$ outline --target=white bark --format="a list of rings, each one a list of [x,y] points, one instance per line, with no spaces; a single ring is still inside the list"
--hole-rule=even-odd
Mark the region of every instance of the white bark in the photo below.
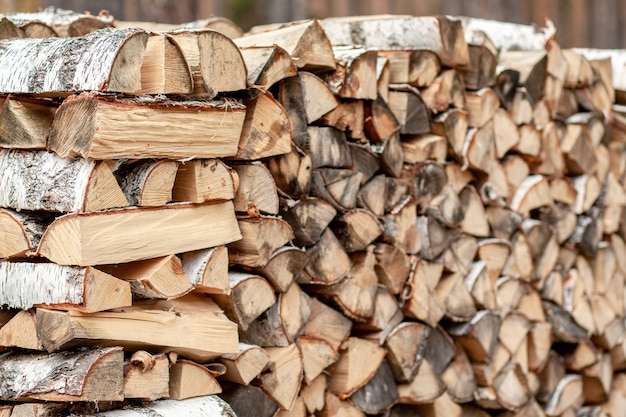
[[[102,13],[96,16],[86,13],[78,13],[70,10],[66,10],[53,7],[49,7],[41,11],[30,13],[25,12],[17,13],[11,13],[0,15],[0,17],[4,17],[18,26],[34,21],[42,22],[52,27],[57,26],[68,26],[82,19],[92,19],[100,21],[103,25],[111,26],[113,23],[114,17],[108,14]]]
[[[580,53],[589,60],[605,59],[610,58],[612,67],[613,86],[617,89],[622,90],[626,90],[626,50],[596,49],[574,48],[573,51]]]
[[[550,20],[546,20],[546,27],[539,27],[532,25],[527,25],[496,21],[494,20],[465,17],[457,17],[462,23],[465,31],[480,31],[484,32],[497,48],[503,51],[511,50],[544,51],[549,40],[554,38],[556,34],[556,30],[553,24]]]
[[[79,211],[83,206],[84,200],[91,175],[95,167],[95,162],[82,159],[64,159],[54,154],[43,151],[33,152],[27,152],[16,150],[2,150],[0,154],[0,207],[6,207],[18,210],[40,210],[66,212]]]
[[[182,416],[191,417],[237,417],[229,404],[217,396],[213,395],[208,396],[199,397],[183,400],[162,400],[147,404],[142,407],[120,410],[116,410],[94,414],[91,416],[106,417],[178,417]]]

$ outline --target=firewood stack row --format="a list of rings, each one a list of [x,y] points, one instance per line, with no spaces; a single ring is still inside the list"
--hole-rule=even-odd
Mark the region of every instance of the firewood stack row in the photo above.
[[[389,416],[626,416],[626,342],[624,332],[626,122],[618,83],[607,52],[562,50],[554,40],[555,30],[464,18],[391,16],[355,17],[257,27],[235,40],[212,30],[168,27],[118,22],[103,14],[102,24],[118,26],[75,38],[9,39],[0,42],[0,91],[5,95],[0,120],[1,221],[0,262],[1,355],[0,416],[96,415],[101,416]],[[8,17],[0,22],[5,38],[28,36],[28,17]],[[51,18],[32,17],[55,28]],[[229,24],[229,37],[241,35]]]

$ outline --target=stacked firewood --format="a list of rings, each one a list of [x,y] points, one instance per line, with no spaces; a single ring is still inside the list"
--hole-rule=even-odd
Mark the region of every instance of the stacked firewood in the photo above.
[[[626,344],[624,328],[626,123],[608,53],[560,49],[553,29],[450,17],[372,16],[307,21],[259,27],[233,40],[214,30],[149,26],[154,31],[106,28],[78,38],[12,39],[0,42],[0,92],[5,94],[0,120],[1,229],[0,304],[4,304],[0,343],[8,351],[0,358],[2,415],[197,416],[491,416],[626,416]],[[24,31],[27,19],[8,16],[1,24]],[[241,35],[229,24],[229,37]],[[113,22],[120,27],[145,25]]]

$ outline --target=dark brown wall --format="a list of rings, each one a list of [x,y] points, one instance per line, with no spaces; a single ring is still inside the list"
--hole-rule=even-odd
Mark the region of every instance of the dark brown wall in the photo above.
[[[0,0],[0,7],[8,11],[12,8],[20,8],[53,5],[79,11],[88,10],[94,13],[107,8],[117,19],[154,21],[180,23],[205,17],[211,14],[229,17],[245,29],[257,24],[295,20],[305,18],[363,14],[384,13],[423,15],[445,14],[483,17],[522,23],[544,22],[546,17],[552,19],[558,29],[558,39],[563,47],[581,46],[607,48],[626,48],[626,0],[307,0],[28,0],[18,1]]]

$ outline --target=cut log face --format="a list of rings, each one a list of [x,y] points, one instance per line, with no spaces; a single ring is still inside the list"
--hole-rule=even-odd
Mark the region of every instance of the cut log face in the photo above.
[[[83,90],[129,93],[134,93],[141,90],[141,68],[143,55],[149,35],[142,30],[132,29],[119,30],[105,29],[79,38],[29,39],[19,39],[7,40],[0,56],[0,61],[7,74],[21,74],[28,71],[24,76],[6,76],[0,84],[0,92],[12,93],[66,95]],[[32,53],[42,58],[35,63],[33,71]],[[64,73],[56,73],[62,68]]]
[[[235,156],[245,117],[245,107],[234,101],[210,101],[206,102],[176,101],[156,97],[132,98],[118,98],[90,93],[84,93],[65,100],[57,112],[47,144],[48,148],[63,157],[81,157],[97,159],[144,158],[167,158],[171,159],[227,157]],[[158,127],[162,123],[167,123],[168,128]]]
[[[334,72],[325,75],[325,79],[334,94],[342,98],[359,99],[375,99],[377,94],[376,70],[377,56],[377,51],[368,51],[362,48],[344,47],[334,47],[333,50],[337,66]]]
[[[49,7],[38,12],[16,13],[10,13],[3,15],[6,19],[23,28],[28,32],[27,28],[30,23],[39,23],[43,25],[47,25],[54,36],[67,37],[72,37],[81,36],[106,27],[112,27],[114,18],[107,13],[101,13],[96,16],[86,13],[79,13],[72,11],[53,7]],[[27,37],[46,37],[44,36],[32,36],[35,34],[27,33]]]
[[[373,377],[369,380],[367,384],[354,393],[350,398],[350,402],[356,406],[360,410],[368,414],[379,414],[390,408],[398,400],[398,393],[392,372],[387,362],[383,361]]]
[[[436,53],[422,49],[414,49],[416,50],[406,51],[382,50],[378,51],[379,56],[384,56],[389,62],[390,74],[389,79],[389,83],[398,84],[408,84],[417,87],[425,87],[431,84],[432,82],[439,73],[441,69],[441,64]]]
[[[263,370],[269,362],[269,356],[267,352],[258,346],[243,343],[239,343],[239,352],[231,354],[225,354],[220,358],[220,362],[226,366],[226,372],[220,377],[226,380],[242,385],[247,385],[255,378],[260,375]]]
[[[162,206],[172,201],[172,191],[179,166],[177,161],[160,160],[162,161],[144,161],[128,164],[124,164],[114,172],[120,186],[130,205],[147,206]]]
[[[192,73],[179,45],[171,36],[162,34],[151,33],[146,45],[141,70],[141,90],[136,94],[189,94],[193,92],[194,86],[194,81],[192,77]]]
[[[215,377],[208,368],[192,361],[183,359],[180,359],[170,366],[169,398],[176,400],[183,400],[188,398],[204,396],[221,393],[222,389]]]
[[[363,386],[372,378],[382,362],[386,351],[375,343],[358,338],[352,337],[349,338],[340,354],[339,360],[328,369],[330,374],[329,391],[341,398],[347,398]]]
[[[438,374],[434,372],[429,362],[423,361],[419,368],[417,373],[413,379],[408,383],[404,384],[400,384],[397,386],[399,397],[399,403],[404,404],[429,404],[444,393],[446,388]]]
[[[296,282],[302,273],[307,259],[306,252],[302,249],[291,246],[284,246],[275,250],[265,266],[255,269],[256,272],[264,276],[274,287],[277,292],[286,292],[292,283]]]
[[[166,354],[162,354],[152,355],[145,351],[136,351],[124,365],[124,398],[133,398],[151,401],[169,397],[170,362]]]
[[[44,349],[37,335],[35,314],[35,310],[21,310],[4,324],[0,329],[0,346],[5,347],[14,347],[38,351],[43,351]]]
[[[229,262],[232,264],[237,264],[249,267],[262,267],[266,265],[273,251],[282,246],[294,238],[293,232],[288,223],[279,218],[266,216],[257,218],[253,217],[241,218],[237,219],[241,230],[242,238],[228,245],[229,251]]]
[[[0,232],[4,237],[0,242],[0,258],[7,259],[22,257],[37,247],[45,230],[54,219],[54,215],[40,212],[19,212],[8,209],[0,209]]]
[[[0,392],[0,398],[7,400],[86,401],[123,401],[123,353],[121,348],[113,347],[73,352],[67,352],[51,354],[38,354],[12,353],[4,355],[0,363],[3,376],[14,376],[7,380]],[[33,365],[37,369],[36,373],[29,370]]]
[[[54,308],[67,308],[87,312],[93,312],[131,305],[130,285],[107,274],[92,268],[81,268],[64,266],[47,263],[25,263],[1,262],[0,267],[0,304],[13,308],[28,309],[36,305],[43,305]]]
[[[266,47],[243,47],[239,48],[248,71],[248,85],[267,91],[273,85],[277,82],[285,78],[291,77],[297,75],[297,69],[290,55],[281,47],[275,45]]]
[[[296,341],[303,357],[304,381],[307,384],[311,384],[320,376],[326,378],[322,373],[326,368],[336,362],[339,357],[339,353],[327,342],[322,339],[310,336],[300,336]],[[304,391],[304,385],[301,393]]]
[[[236,186],[232,171],[224,163],[217,159],[202,159],[185,162],[179,165],[175,180],[173,185],[172,194],[173,201],[197,203],[201,203],[214,200],[230,200],[234,198]]]
[[[303,369],[302,356],[296,344],[295,343],[287,347],[272,347],[266,349],[270,357],[269,364],[269,371],[261,375],[259,379],[261,389],[283,410],[291,410],[297,399],[298,394],[303,376]]]
[[[278,210],[279,202],[275,183],[269,170],[262,163],[252,163],[250,164],[233,164],[232,166],[237,175],[239,182],[234,198],[234,202],[235,210],[239,212],[259,211],[264,214],[278,214]]]
[[[424,134],[430,132],[430,112],[419,91],[414,87],[407,85],[399,85],[392,85],[393,90],[389,91],[387,101],[391,110],[392,110],[400,125],[400,132],[403,134]]]
[[[329,203],[324,200],[317,198],[306,198],[298,201],[286,211],[283,213],[283,217],[290,225],[294,232],[296,244],[306,246],[312,246],[319,240],[326,228],[335,217],[337,213],[336,209]]]
[[[352,325],[351,320],[332,308],[323,303],[316,298],[312,298],[311,303],[311,313],[308,321],[302,331],[301,336],[319,337],[330,344],[338,352],[342,344],[349,336]]]
[[[297,282],[304,283],[329,285],[339,281],[346,276],[351,266],[350,258],[333,232],[327,228],[315,246],[308,250],[308,258],[304,268],[304,273]]]
[[[55,112],[58,106],[58,102],[47,99],[39,99],[16,96],[9,95],[4,102],[0,116],[0,146],[7,149],[33,149],[40,150],[45,149],[46,145],[45,141],[50,130]]]
[[[85,266],[92,265],[122,263],[168,255],[178,251],[189,251],[223,244],[242,238],[236,223],[232,202],[198,205],[173,205],[160,208],[133,208],[85,214],[71,214],[57,218],[47,229],[38,248],[38,254],[60,264]],[[150,245],[137,247],[137,239],[150,242]],[[206,215],[213,220],[210,224],[205,221]],[[84,236],[91,237],[85,241]],[[169,237],[166,241],[163,236]]]
[[[200,292],[212,294],[229,294],[231,290],[228,277],[228,249],[224,246],[219,246],[214,248],[204,249],[183,253],[181,256],[182,267],[186,275],[193,285],[195,290]]]
[[[387,350],[387,360],[397,381],[402,382],[409,382],[413,380],[422,364],[423,354],[427,340],[431,330],[428,326],[418,322],[403,322],[394,328],[388,336],[385,342],[385,346]]]
[[[0,169],[5,179],[2,183],[1,190],[0,206],[23,210],[42,210],[64,212],[79,212],[94,211],[108,208],[128,206],[128,202],[107,165],[82,159],[63,159],[54,154],[42,151],[30,152],[15,150],[2,150],[0,154]],[[39,175],[41,170],[46,170],[46,175]]]
[[[353,209],[337,217],[331,225],[336,235],[347,252],[353,252],[365,250],[371,243],[383,233],[383,227],[375,216],[369,211],[362,209]]]

